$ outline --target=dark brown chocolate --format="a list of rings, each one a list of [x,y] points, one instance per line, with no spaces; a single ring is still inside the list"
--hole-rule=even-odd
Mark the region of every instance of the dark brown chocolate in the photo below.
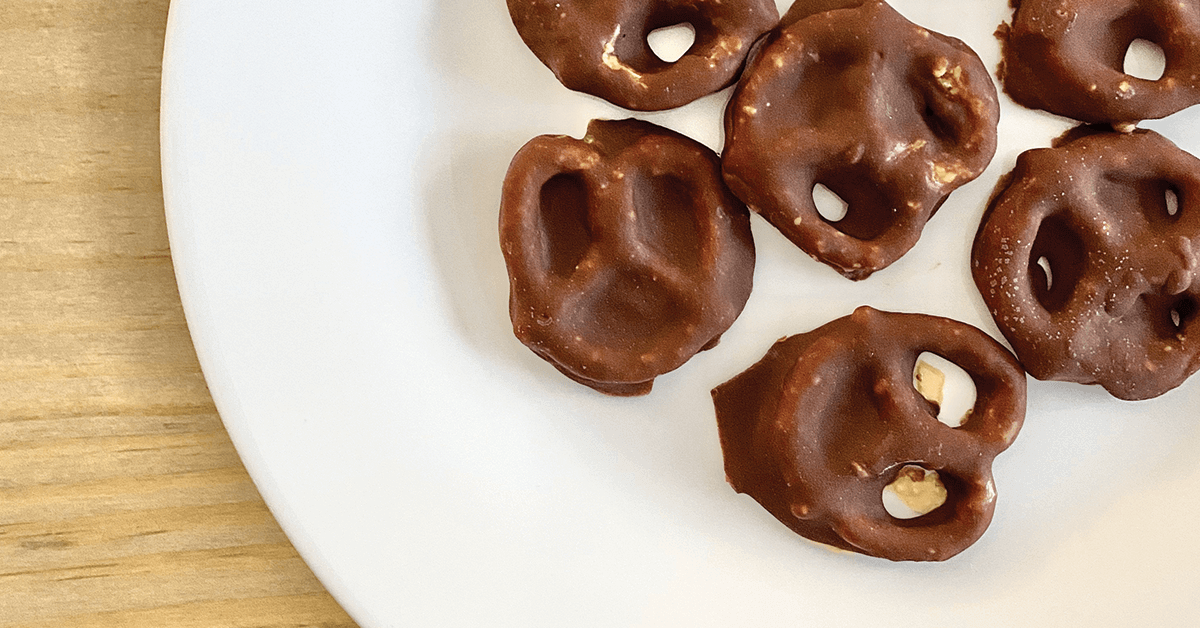
[[[971,273],[996,323],[1030,374],[1039,379],[1099,384],[1121,400],[1150,399],[1176,387],[1200,367],[1200,333],[1194,328],[1200,303],[1200,161],[1154,132],[1141,130],[1131,133],[1076,133],[1063,146],[1026,151],[991,202],[975,238]]]
[[[1086,122],[1122,125],[1166,116],[1200,102],[1200,3],[1190,0],[1022,0],[1016,3],[1012,26],[1002,25],[998,33],[1004,45],[1000,75],[1006,91],[1017,103]],[[1124,73],[1124,60],[1130,44],[1139,38],[1160,45],[1166,58],[1165,74],[1159,80],[1146,80]]]
[[[712,346],[739,315],[751,291],[755,257],[747,209],[723,186],[717,155],[701,144],[667,129],[637,120],[609,121],[592,121],[582,141],[564,136],[540,136],[527,143],[514,158],[505,179],[500,214],[500,239],[510,278],[510,315],[517,338],[572,379],[613,396],[648,394],[655,377],[678,367],[696,353]]]
[[[916,243],[926,222],[953,190],[979,176],[995,152],[999,112],[995,88],[981,60],[963,42],[911,24],[884,2],[797,2],[748,66],[727,109],[723,169],[730,189],[809,255],[856,281],[893,263]],[[846,216],[835,223],[821,217],[813,200],[813,188],[823,184],[848,203]]]
[[[519,34],[534,54],[570,89],[591,94],[630,110],[654,111],[676,108],[735,83],[754,42],[778,22],[779,17],[774,0],[508,0],[509,12]],[[650,48],[646,38],[653,30],[689,23],[695,31],[695,42],[682,58],[670,63],[661,60]]]
[[[1022,425],[1025,408],[1025,375],[1013,355],[974,326],[927,315],[886,313],[862,306],[853,313],[810,332],[778,340],[759,363],[713,391],[727,477],[734,490],[749,495],[794,532],[819,543],[892,560],[944,560],[966,549],[982,535],[992,519],[996,494],[991,469],[993,458],[1012,444]],[[976,386],[976,402],[965,423],[955,429],[938,420],[934,406],[913,386],[914,368],[922,352],[936,353],[965,369]],[[884,489],[915,466],[937,472],[945,487],[945,503],[915,519],[898,519],[887,513],[881,498]]]

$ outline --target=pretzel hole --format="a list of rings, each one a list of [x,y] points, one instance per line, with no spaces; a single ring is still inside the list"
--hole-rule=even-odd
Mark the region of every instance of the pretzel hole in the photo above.
[[[547,263],[550,273],[562,277],[570,276],[586,254],[591,242],[591,237],[587,214],[587,190],[582,178],[578,175],[563,173],[551,177],[540,189],[540,208],[544,249],[547,255]]]
[[[653,30],[647,34],[646,40],[649,48],[660,60],[666,63],[674,63],[684,56],[694,45],[696,38],[696,29],[691,23],[682,23]]]
[[[1160,228],[1178,221],[1182,204],[1187,198],[1181,198],[1180,191],[1169,179],[1157,177],[1142,177],[1112,172],[1105,173],[1097,180],[1096,198],[1105,199],[1106,204],[1111,207],[1128,207],[1132,210],[1140,211],[1143,217],[1155,228]]]
[[[900,213],[892,210],[896,203],[881,193],[872,182],[879,176],[861,164],[856,164],[850,168],[838,170],[820,178],[813,189],[813,199],[821,218],[846,235],[865,241],[873,240],[889,230],[900,218]]]
[[[1196,316],[1198,308],[1196,300],[1190,297],[1185,297],[1173,305],[1169,312],[1172,331],[1176,334],[1182,333],[1187,324]]]
[[[921,466],[909,464],[902,468],[893,482],[884,487],[881,495],[884,508],[891,517],[903,520],[913,519],[927,515],[941,506],[947,501],[948,491],[937,471],[928,470]]]
[[[1035,239],[1030,256],[1028,273],[1035,298],[1048,312],[1057,312],[1065,306],[1072,296],[1076,286],[1083,274],[1086,256],[1082,240],[1060,215],[1045,219]],[[998,284],[988,288],[994,291],[1011,291],[1015,287],[1011,284]]]
[[[1157,44],[1148,40],[1139,38],[1132,41],[1126,51],[1123,63],[1123,69],[1124,73],[1135,78],[1151,81],[1157,81],[1164,75],[1166,67],[1166,58],[1163,49]]]
[[[630,214],[642,241],[666,259],[672,260],[682,268],[689,269],[699,268],[701,263],[701,236],[693,198],[688,183],[674,176],[655,176],[642,180],[634,188],[634,208]]]
[[[814,187],[812,193],[814,203],[818,212],[822,218],[831,223],[837,223],[844,219],[848,211],[849,204],[823,184],[817,183]]]
[[[1042,256],[1037,259],[1037,266],[1043,271],[1045,285],[1047,290],[1053,290],[1053,273],[1048,257]]]
[[[948,73],[931,83],[928,76],[919,75],[910,79],[915,100],[914,111],[929,131],[934,140],[948,146],[959,146],[963,140],[971,135],[973,123],[971,114],[961,101],[947,94],[937,81],[949,81],[952,75]],[[964,89],[951,82],[955,89]],[[961,76],[953,81],[961,81]]]
[[[917,357],[913,372],[913,384],[916,389],[929,404],[931,412],[944,424],[953,428],[959,427],[969,420],[976,402],[977,390],[974,381],[966,371],[956,364],[934,353],[924,352]]]
[[[955,127],[936,109],[931,101],[925,101],[922,113],[922,118],[932,134],[936,137],[943,140],[953,141],[955,136]]]

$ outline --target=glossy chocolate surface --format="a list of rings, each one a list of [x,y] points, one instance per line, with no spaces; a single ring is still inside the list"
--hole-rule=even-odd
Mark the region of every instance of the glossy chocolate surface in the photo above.
[[[727,191],[721,179],[718,158],[709,148],[670,130],[637,120],[607,121],[592,121],[583,139],[546,135],[531,140],[515,155],[505,179],[500,214],[500,240],[510,277],[510,313],[515,334],[522,342],[569,377],[602,392],[615,395],[648,394],[655,376],[676,369],[700,350],[711,348],[739,315],[751,291],[755,256],[747,209]]]
[[[1200,330],[1195,328],[1200,302],[1200,161],[1154,132],[1142,130],[1129,134],[1083,130],[1078,130],[1057,147],[1025,151],[990,204],[974,242],[972,269],[974,280],[995,321],[1031,375],[1038,378],[1101,385],[1119,399],[1134,400],[1155,397],[1179,385],[1200,366]]]
[[[532,52],[570,89],[591,94],[625,108],[644,112],[676,108],[735,83],[754,42],[779,21],[774,0],[508,0],[508,8],[515,27]],[[689,23],[695,31],[695,41],[683,57],[673,62],[662,61],[651,49],[646,38],[653,30]]]
[[[1135,123],[1140,120],[1161,118],[1200,102],[1200,2],[1173,0],[1023,0],[1017,1],[1011,26],[1004,24],[998,32],[1003,44],[1003,59],[1000,74],[1006,91],[1017,103],[1090,123]],[[1159,45],[1166,59],[1165,74],[1158,80],[1141,79],[1125,73],[1125,57],[1130,44],[1139,38]]]
[[[800,1],[785,16],[780,28],[770,34],[744,74],[727,109],[723,170],[732,191],[808,254],[851,279],[862,279],[894,262],[915,245],[926,222],[954,190],[980,175],[994,154],[999,113],[995,88],[983,63],[964,43],[912,24],[883,2]],[[844,218],[834,221],[822,217],[813,199],[813,189],[821,183],[849,204]]]
[[[835,547],[893,560],[947,560],[976,542],[992,519],[996,493],[991,471],[992,460],[1014,441],[1023,422],[1025,409],[1025,373],[1012,355],[994,340],[974,327],[944,318],[923,315],[887,313],[861,306],[854,313],[809,332],[777,341],[760,362],[713,391],[727,478],[736,491],[748,494],[785,525],[806,538]],[[913,387],[914,369],[919,356],[928,350],[964,368],[976,386],[976,402],[966,421],[957,429],[938,421],[936,409]],[[915,519],[898,519],[888,514],[881,500],[881,493],[910,463],[938,473],[944,481],[948,499],[937,509]]]

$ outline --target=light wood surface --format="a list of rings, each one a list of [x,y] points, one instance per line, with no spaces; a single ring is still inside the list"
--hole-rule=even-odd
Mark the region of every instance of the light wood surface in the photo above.
[[[162,48],[169,0],[0,0],[0,627],[339,627],[355,625],[320,585],[285,538],[246,475],[216,413],[194,355],[175,286],[164,223],[158,148],[158,106]]]

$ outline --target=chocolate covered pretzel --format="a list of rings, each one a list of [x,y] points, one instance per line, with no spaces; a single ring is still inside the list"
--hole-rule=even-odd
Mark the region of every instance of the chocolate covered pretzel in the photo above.
[[[953,190],[979,176],[994,155],[999,112],[994,85],[980,59],[961,41],[926,30],[906,20],[883,1],[802,1],[793,6],[747,68],[726,111],[726,144],[722,159],[725,178],[732,191],[804,251],[851,279],[860,280],[892,263],[915,245],[925,224]],[[844,218],[834,221],[821,217],[812,194],[821,183],[849,204]]]
[[[1025,151],[989,206],[975,239],[972,266],[973,279],[1000,329],[1030,374],[1039,379],[1098,384],[1120,399],[1133,400],[1152,398],[1178,386],[1200,366],[1200,332],[1195,327],[1200,299],[1200,161],[1152,131],[1139,130],[1129,134],[1076,132],[1058,147]]]
[[[998,32],[1003,42],[1003,59],[1000,73],[1006,92],[1019,104],[1091,123],[1105,122],[1123,126],[1145,119],[1160,118],[1200,102],[1200,3],[1190,0],[1018,0],[1011,26],[1003,25]],[[1166,59],[1164,75],[1158,80],[1141,79],[1125,73],[1125,57],[1130,44],[1139,38],[1160,45]]]
[[[983,332],[963,323],[928,315],[887,313],[861,306],[854,313],[807,333],[777,341],[760,362],[712,391],[728,481],[736,491],[750,495],[787,527],[808,539],[843,549],[893,560],[930,561],[951,558],[975,542],[989,526],[997,497],[991,470],[992,460],[1014,441],[1023,422],[1025,407],[1025,373],[1012,355]],[[964,368],[976,386],[976,402],[961,427],[952,427],[938,420],[936,406],[914,385],[914,372],[922,352],[936,353]],[[941,503],[918,518],[898,519],[887,512],[881,497],[885,487],[905,486],[910,494],[937,489]]]
[[[508,0],[509,11],[516,29],[531,51],[570,89],[595,95],[619,106],[640,111],[656,111],[678,107],[728,86],[736,80],[754,41],[776,24],[779,17],[774,0]],[[653,30],[688,23],[695,30],[695,42],[681,58],[673,62],[662,61],[651,49],[646,38]]]
[[[712,347],[740,313],[751,291],[755,258],[747,209],[722,185],[718,157],[708,148],[673,131],[637,120],[609,121],[592,121],[582,141],[564,136],[541,136],[530,141],[515,155],[505,179],[500,214],[500,239],[510,278],[510,314],[515,334],[523,343],[570,378],[613,396],[648,394],[655,377],[678,367],[697,352]]]

